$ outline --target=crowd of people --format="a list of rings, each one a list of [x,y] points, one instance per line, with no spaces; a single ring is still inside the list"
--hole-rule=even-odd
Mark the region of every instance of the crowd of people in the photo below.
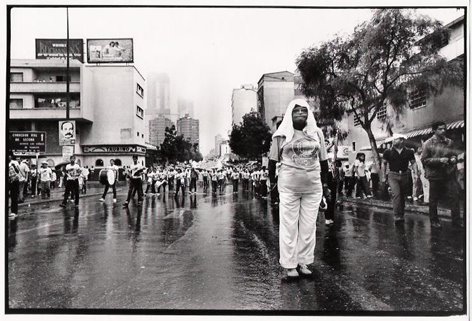
[[[132,158],[133,164],[123,169],[128,185],[128,192],[123,207],[127,207],[137,193],[138,206],[143,203],[145,195],[151,197],[166,193],[175,197],[198,193],[216,195],[226,194],[228,184],[232,193],[247,192],[263,199],[270,197],[272,203],[278,206],[280,222],[279,238],[281,267],[285,268],[289,277],[312,274],[307,265],[313,263],[316,238],[316,222],[320,208],[325,208],[326,226],[333,223],[337,195],[347,197],[368,198],[391,198],[395,223],[404,221],[405,200],[418,201],[429,206],[429,212],[432,228],[441,228],[437,212],[438,201],[445,195],[449,200],[453,226],[461,226],[459,195],[464,188],[464,153],[454,149],[452,141],[446,137],[446,126],[443,121],[431,125],[434,135],[416,150],[405,147],[406,137],[396,133],[392,138],[392,146],[383,152],[381,164],[366,164],[365,154],[359,153],[354,163],[329,160],[323,131],[318,127],[306,101],[297,98],[289,104],[283,119],[273,136],[267,166],[254,162],[207,168],[184,163],[145,167],[135,154]],[[23,202],[29,191],[33,196],[40,193],[42,198],[50,198],[50,189],[59,181],[59,186],[66,185],[61,207],[65,207],[70,195],[76,207],[79,203],[79,190],[85,191],[89,170],[78,165],[74,156],[59,172],[50,168],[47,162],[43,162],[38,170],[26,160],[17,160],[9,153],[9,188],[11,200],[11,217],[15,217],[18,210],[18,203]],[[119,176],[119,169],[111,159],[110,165],[102,169],[104,190],[99,201],[104,202],[110,188],[113,193],[113,200],[116,204],[116,186]]]
[[[50,199],[51,195],[51,190],[66,187],[68,179],[68,174],[66,169],[68,165],[61,166],[57,168],[50,168],[48,161],[41,161],[39,167],[29,159],[25,158],[17,157],[11,152],[9,154],[9,172],[8,182],[10,187],[11,209],[9,216],[11,218],[16,218],[18,211],[18,204],[24,203],[29,198],[33,198]],[[86,194],[87,190],[87,181],[91,171],[86,167],[79,167],[77,179],[78,189],[82,194]]]

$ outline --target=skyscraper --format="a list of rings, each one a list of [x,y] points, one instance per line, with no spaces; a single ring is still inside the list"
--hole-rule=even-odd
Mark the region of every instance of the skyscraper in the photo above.
[[[158,117],[150,120],[149,123],[149,143],[152,145],[156,146],[160,146],[163,142],[165,138],[165,131],[166,127],[171,128],[174,124],[171,120],[163,115],[159,115]]]
[[[194,109],[193,102],[189,100],[185,99],[179,99],[178,102],[178,111],[179,117],[183,117],[186,115],[188,115],[190,117],[194,117]]]
[[[191,118],[187,113],[185,116],[178,119],[177,122],[177,134],[179,135],[183,135],[185,139],[188,139],[192,144],[199,143],[199,120]]]
[[[149,75],[148,80],[148,109],[151,113],[158,114],[162,114],[166,115],[170,114],[170,83],[169,76],[165,73],[154,73]]]
[[[242,122],[244,115],[248,113],[252,110],[257,110],[257,91],[253,85],[242,85],[241,88],[233,90],[232,99],[232,123],[237,125]]]

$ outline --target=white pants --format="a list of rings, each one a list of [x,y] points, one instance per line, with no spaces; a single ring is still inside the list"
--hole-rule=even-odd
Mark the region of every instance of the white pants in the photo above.
[[[279,262],[283,268],[296,268],[298,264],[310,264],[314,262],[314,253],[316,242],[316,224],[320,202],[322,197],[322,191],[321,184],[318,185],[314,193],[307,194],[280,192],[280,202],[279,206],[280,224],[279,236],[280,258]]]
[[[423,201],[427,203],[429,203],[429,193],[430,189],[429,184],[429,180],[425,178],[425,176],[424,175],[420,175],[420,179],[422,183],[423,187]]]

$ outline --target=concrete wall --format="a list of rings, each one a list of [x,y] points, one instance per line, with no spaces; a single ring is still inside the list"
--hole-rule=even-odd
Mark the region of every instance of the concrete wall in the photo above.
[[[144,139],[137,139],[137,131],[144,132],[144,123],[142,129],[135,128],[136,118],[134,71],[134,67],[102,67],[88,66],[84,68],[83,77],[83,89],[82,93],[83,105],[89,107],[93,113],[93,126],[83,132],[82,140],[82,144],[88,145],[109,144],[131,144],[144,143]]]
[[[265,122],[274,132],[275,128],[272,124],[272,118],[275,116],[279,116],[284,115],[287,107],[290,101],[294,99],[294,82],[264,82],[264,96]]]
[[[246,89],[243,88],[239,89],[234,89],[232,97],[232,124],[236,124],[238,125],[243,121],[243,116],[251,111],[251,109],[257,110],[257,92],[252,89]]]

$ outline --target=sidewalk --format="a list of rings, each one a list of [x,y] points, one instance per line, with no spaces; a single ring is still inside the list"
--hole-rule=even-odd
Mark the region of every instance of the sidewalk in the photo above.
[[[393,215],[393,206],[391,201],[385,201],[377,199],[371,198],[359,199],[348,197],[339,197],[339,201],[344,204],[348,203],[351,204],[360,204],[366,206],[378,208],[391,210]],[[428,205],[421,205],[416,202],[412,203],[406,200],[405,209],[406,213],[410,212],[417,213],[429,216],[429,209]],[[451,219],[450,211],[446,208],[442,207],[438,207],[438,216],[442,218],[446,218]],[[464,215],[464,211],[465,210],[461,209],[461,217],[465,216]]]
[[[63,200],[63,195],[65,191],[65,187],[59,188],[51,189],[51,194],[49,199],[42,199],[40,195],[33,198],[29,194],[25,199],[23,203],[18,204],[19,208],[27,206],[45,204],[52,202],[58,202]],[[94,197],[101,196],[104,190],[104,185],[97,182],[89,182],[87,185],[87,194],[79,194],[79,198]],[[127,186],[126,182],[119,182],[116,188],[117,194],[123,191],[127,191]],[[112,194],[112,189],[109,189],[108,194]]]

